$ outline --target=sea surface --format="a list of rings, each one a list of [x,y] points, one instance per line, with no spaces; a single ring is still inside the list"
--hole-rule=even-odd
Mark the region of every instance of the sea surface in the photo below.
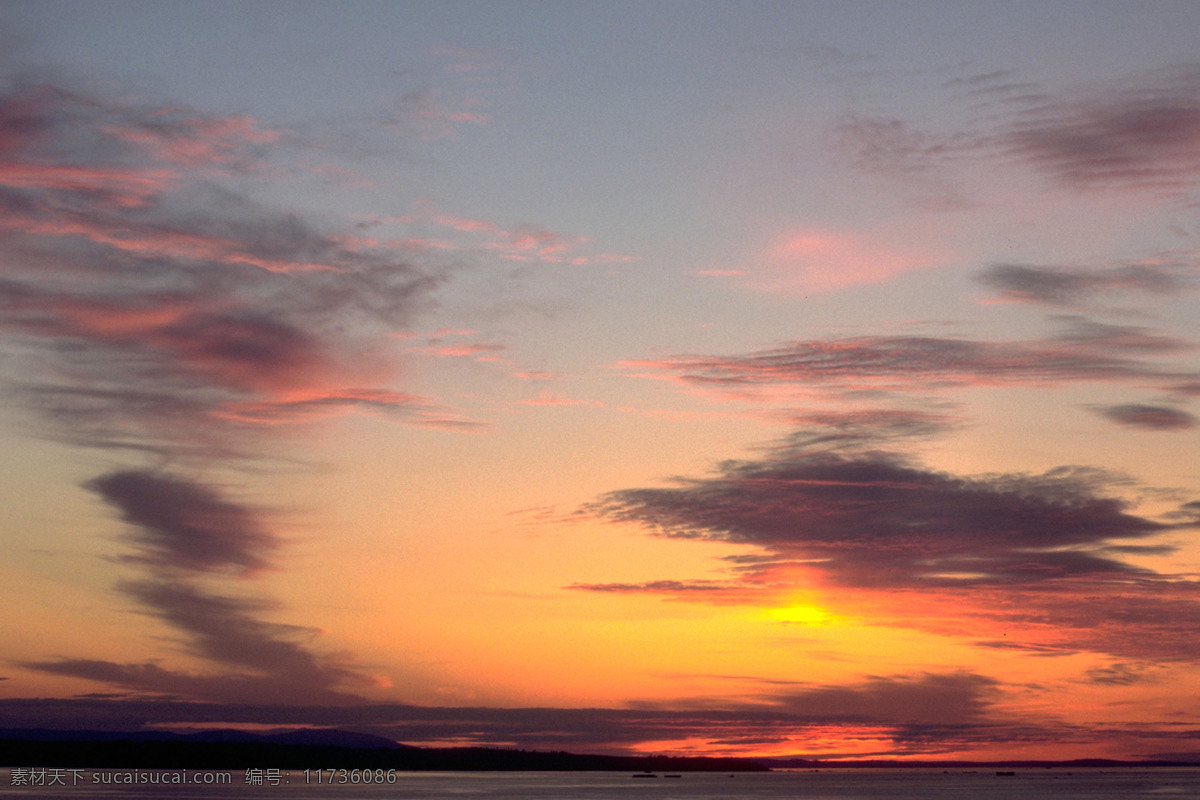
[[[787,798],[797,800],[947,800],[952,799],[975,800],[1118,800],[1200,798],[1200,768],[1089,768],[1015,769],[1001,776],[995,769],[913,769],[827,769],[814,772],[728,773],[681,773],[679,777],[634,778],[630,773],[596,772],[399,772],[381,775],[380,783],[354,783],[316,781],[314,773],[269,771],[247,775],[246,771],[187,771],[90,769],[39,774],[0,768],[0,797],[87,800],[91,798],[165,798],[169,800],[210,800],[251,797],[285,800],[382,800],[386,798],[442,800],[687,800],[737,800],[741,798]]]

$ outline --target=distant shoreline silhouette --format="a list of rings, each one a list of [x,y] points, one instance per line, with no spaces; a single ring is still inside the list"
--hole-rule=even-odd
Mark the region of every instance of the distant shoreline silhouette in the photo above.
[[[222,769],[276,768],[293,770],[390,769],[400,771],[617,771],[640,772],[762,772],[774,769],[887,768],[1045,768],[1200,767],[1198,762],[1163,760],[1122,761],[1107,759],[968,761],[940,760],[906,761],[884,759],[832,760],[781,757],[761,758],[602,755],[481,747],[431,748],[400,744],[382,737],[337,730],[302,730],[272,734],[255,734],[238,731],[213,731],[195,734],[124,732],[28,730],[0,730],[0,766],[62,768]]]

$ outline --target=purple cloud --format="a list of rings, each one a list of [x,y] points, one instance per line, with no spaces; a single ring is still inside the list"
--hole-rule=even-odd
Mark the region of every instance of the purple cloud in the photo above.
[[[1200,72],[1192,65],[1132,77],[1120,85],[1064,92],[1051,90],[1000,72],[952,79],[945,84],[967,116],[954,130],[927,131],[904,119],[878,114],[848,114],[834,127],[833,148],[859,171],[895,180],[907,192],[920,191],[931,208],[960,208],[966,204],[955,169],[961,163],[988,160],[1025,165],[1060,185],[1075,191],[1155,191],[1177,195],[1190,190],[1200,178]]]
[[[1057,98],[1028,107],[1005,137],[1012,153],[1064,184],[1080,189],[1110,189],[1152,187],[1176,189],[1192,184],[1200,175],[1200,73],[1186,68],[1128,88],[1077,99]]]
[[[60,659],[24,664],[32,670],[107,683],[135,691],[221,702],[306,703],[353,703],[361,700],[340,687],[363,682],[361,674],[344,662],[314,653],[301,640],[313,638],[315,631],[266,621],[260,618],[268,606],[260,601],[216,594],[179,580],[154,580],[124,584],[120,589],[184,636],[186,649],[217,668],[200,674],[167,669],[154,662],[128,663],[83,659]]]
[[[1140,574],[1139,570],[1111,557],[1105,547],[1109,540],[1149,537],[1167,530],[1170,526],[1128,513],[1123,501],[1101,494],[1105,479],[1089,471],[1063,468],[1040,475],[1005,475],[967,478],[926,470],[898,456],[875,452],[846,455],[818,451],[782,454],[759,461],[725,462],[716,477],[683,481],[675,488],[622,490],[607,495],[589,508],[604,518],[643,524],[659,535],[676,538],[717,540],[760,546],[779,560],[808,563],[835,582],[859,586],[934,586],[979,583],[1034,583],[1075,575]]]
[[[194,703],[164,698],[151,701],[140,698],[82,698],[63,700],[0,700],[0,727],[39,727],[108,730],[161,729],[164,725],[196,723],[235,725],[249,721],[259,725],[331,727],[382,736],[410,744],[452,743],[582,752],[634,753],[639,744],[653,741],[660,752],[671,750],[669,742],[678,741],[682,751],[698,738],[718,752],[726,742],[733,751],[750,741],[792,742],[800,753],[810,740],[823,738],[831,726],[868,733],[870,737],[889,741],[895,752],[921,752],[938,747],[938,738],[954,742],[986,726],[995,738],[1002,739],[1009,723],[997,705],[1000,687],[991,679],[967,671],[874,677],[840,686],[811,686],[771,692],[751,702],[712,699],[701,708],[652,707],[571,709],[422,707],[397,704],[324,704],[312,702],[280,704],[246,701]],[[172,685],[152,664],[119,671],[105,661],[63,664],[64,673],[106,674],[112,683]],[[936,723],[941,734],[932,736],[924,727]]]
[[[263,617],[272,604],[252,597],[223,595],[201,586],[204,580],[236,573],[244,576],[268,567],[280,541],[252,509],[230,500],[210,486],[161,473],[129,470],[107,473],[84,484],[121,513],[131,530],[128,537],[138,552],[128,560],[143,566],[150,578],[121,584],[118,589],[182,636],[185,650],[215,667],[202,675],[172,670],[153,662],[130,663],[68,658],[25,664],[32,670],[104,682],[128,689],[224,702],[346,702],[359,699],[341,689],[344,685],[363,682],[360,674],[345,662],[315,653],[304,641],[313,638],[313,630],[270,622]]]
[[[1167,406],[1140,404],[1121,404],[1097,409],[1098,413],[1110,420],[1124,426],[1154,431],[1162,431],[1188,429],[1196,427],[1198,423],[1195,416],[1187,412]]]
[[[682,355],[625,364],[675,375],[682,382],[732,393],[752,392],[757,385],[823,386],[844,389],[919,391],[935,386],[1047,386],[1083,382],[1171,383],[1196,380],[1195,371],[1173,371],[1143,356],[1182,352],[1194,346],[1190,342],[1157,334],[1142,327],[1105,324],[1077,317],[1064,317],[1064,331],[1057,336],[1023,341],[1001,341],[921,336],[867,336],[792,342],[748,354],[727,356]]]
[[[278,545],[278,540],[250,509],[227,500],[212,488],[166,475],[132,470],[104,474],[84,485],[100,495],[105,502],[118,509],[132,530],[131,539],[140,552],[138,559],[158,567],[180,569],[196,573],[217,572],[231,569],[243,572],[257,571],[268,566],[268,558]]]
[[[995,290],[1005,299],[1063,306],[1077,305],[1092,295],[1103,292],[1145,292],[1159,294],[1170,294],[1195,287],[1192,268],[1181,265],[1175,267],[1155,264],[1133,264],[1103,269],[1074,269],[1016,264],[996,264],[989,267],[976,277],[979,282]]]

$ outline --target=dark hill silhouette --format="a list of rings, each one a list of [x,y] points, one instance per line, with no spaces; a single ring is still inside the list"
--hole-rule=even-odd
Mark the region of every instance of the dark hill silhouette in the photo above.
[[[313,769],[376,769],[456,771],[693,771],[768,771],[768,767],[752,760],[694,757],[581,755],[563,752],[546,752],[477,747],[463,748],[425,748],[400,744],[381,737],[338,730],[300,730],[269,734],[257,734],[240,731],[207,731],[195,734],[25,730],[0,730],[0,765],[73,768],[226,769],[273,768],[296,770]]]

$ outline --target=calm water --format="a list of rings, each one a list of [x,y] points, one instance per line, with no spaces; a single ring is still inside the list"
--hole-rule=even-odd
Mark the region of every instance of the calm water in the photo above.
[[[814,773],[716,774],[683,773],[681,778],[634,779],[629,773],[486,773],[396,773],[394,782],[375,785],[316,784],[314,779],[293,771],[273,785],[271,775],[260,785],[247,784],[245,771],[231,771],[226,785],[166,784],[121,785],[96,781],[127,780],[129,771],[91,769],[45,776],[45,785],[13,785],[13,770],[0,769],[0,798],[69,798],[76,800],[125,797],[181,800],[256,797],[284,800],[381,800],[385,798],[524,800],[736,800],[740,798],[791,798],[795,800],[874,800],[881,797],[891,800],[1010,800],[1137,800],[1141,798],[1200,798],[1200,769],[1016,769],[1013,776],[997,776],[995,770],[824,770]],[[199,779],[220,780],[213,773]],[[29,775],[17,773],[18,784]],[[150,771],[140,771],[143,781]]]

